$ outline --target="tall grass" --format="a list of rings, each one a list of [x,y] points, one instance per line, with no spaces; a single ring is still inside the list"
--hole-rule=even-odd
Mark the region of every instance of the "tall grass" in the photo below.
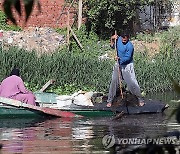
[[[160,41],[161,45],[160,47],[161,47],[160,51],[161,53],[167,55],[165,56],[169,57],[171,53],[172,55],[174,50],[179,50],[180,48],[180,26],[176,26],[176,27],[168,29],[169,30],[159,34]]]
[[[142,89],[146,91],[154,92],[161,91],[171,90],[171,81],[169,80],[168,73],[175,79],[179,81],[180,68],[179,64],[180,58],[180,26],[176,26],[178,27],[170,28],[166,31],[159,32],[152,35],[153,34],[139,34],[139,35],[135,37],[139,40],[146,42],[146,43],[159,40],[160,48],[159,52],[152,56],[152,57],[148,56],[148,52],[153,52],[151,51],[144,51],[144,53],[138,53],[138,51],[136,51],[135,56],[135,68],[138,80]]]
[[[76,54],[64,52],[63,51],[52,54],[53,55],[44,54],[39,57],[36,54],[36,52],[27,52],[23,50],[20,50],[16,48],[12,48],[7,51],[0,50],[1,57],[0,58],[0,63],[1,67],[0,72],[0,76],[1,80],[7,76],[10,72],[13,67],[17,67],[20,69],[23,80],[28,83],[27,85],[31,90],[35,91],[39,89],[50,79],[55,79],[56,83],[51,90],[60,93],[70,93],[80,89],[84,90],[88,90],[107,91],[111,74],[112,68],[111,61],[105,61],[101,62],[96,58],[89,57],[83,53],[78,55]]]
[[[114,62],[110,61],[100,61],[96,58],[88,56],[83,53],[79,54],[75,54],[62,51],[52,54],[53,55],[44,54],[40,57],[37,56],[36,52],[27,52],[16,48],[12,48],[7,51],[0,50],[1,57],[0,58],[0,63],[1,67],[0,72],[0,78],[1,80],[8,76],[13,67],[17,67],[20,69],[22,77],[29,89],[36,91],[42,87],[49,79],[56,79],[56,84],[50,88],[50,90],[59,94],[63,94],[72,93],[80,89],[85,90],[91,90],[98,91],[107,92],[110,82],[111,78],[112,68]],[[169,79],[167,71],[171,74],[174,78],[179,79],[180,69],[179,60],[180,62],[180,51],[176,50],[172,56],[168,58],[161,54],[157,55],[154,59],[149,59],[147,56],[140,53],[135,55],[135,69],[137,78],[140,85],[143,90],[147,92],[155,92],[160,91],[171,90],[171,83]]]
[[[151,92],[164,91],[171,90],[172,85],[168,75],[168,73],[175,79],[179,80],[180,68],[179,62],[180,60],[180,50],[176,50],[168,57],[167,58],[166,54],[160,54],[156,55],[153,59],[149,59],[149,57],[145,55],[138,53],[140,54],[136,54],[135,59],[135,65],[136,75],[140,85],[141,85],[142,90]]]

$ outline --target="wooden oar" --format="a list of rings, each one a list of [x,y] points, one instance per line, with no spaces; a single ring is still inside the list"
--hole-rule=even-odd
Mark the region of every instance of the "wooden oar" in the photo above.
[[[122,80],[121,82],[122,78],[121,73],[120,66],[118,58],[117,57],[118,69],[118,73],[119,83],[120,93],[122,100],[124,97],[123,98],[122,86]],[[115,48],[116,56],[118,57],[117,45],[117,41],[115,38]],[[117,31],[115,29],[115,35],[117,35]]]
[[[43,86],[38,92],[44,92],[51,84],[55,83],[55,80],[53,79],[51,79],[44,85]]]
[[[122,118],[122,117],[124,114],[124,112],[122,111],[116,115],[112,120],[116,120]]]
[[[82,116],[74,114],[75,113],[64,111],[62,111],[58,109],[54,109],[45,107],[41,107],[28,104],[24,103],[23,103],[20,101],[8,98],[2,97],[0,97],[0,102],[4,104],[16,107],[21,107],[32,111],[36,111],[41,112],[48,115],[60,117],[82,117]]]

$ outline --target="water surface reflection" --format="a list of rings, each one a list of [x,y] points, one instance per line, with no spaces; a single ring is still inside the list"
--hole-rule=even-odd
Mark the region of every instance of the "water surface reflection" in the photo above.
[[[53,154],[66,153],[110,153],[109,150],[104,148],[102,143],[102,139],[105,135],[110,134],[114,135],[118,138],[144,138],[148,137],[152,138],[163,135],[169,131],[176,130],[180,130],[180,125],[176,123],[174,118],[167,122],[167,118],[170,113],[172,109],[171,108],[163,114],[155,114],[125,115],[122,119],[116,120],[112,120],[112,117],[84,118],[71,119],[69,118],[43,119],[26,119],[22,120],[18,119],[0,119],[0,143],[3,144],[2,150],[2,154],[11,153],[36,153],[34,154],[44,153],[48,154],[49,153]]]
[[[69,153],[86,153],[97,152],[101,153],[107,151],[102,144],[102,138],[107,134],[113,134],[119,138],[134,138],[139,137],[144,138],[147,136],[151,137],[155,137],[159,135],[163,135],[167,130],[165,115],[161,114],[149,114],[147,115],[128,115],[119,120],[113,121],[111,117],[101,118],[90,118],[76,119],[62,118],[52,119],[41,122],[34,124],[30,127],[18,128],[15,126],[11,128],[4,127],[0,128],[0,139],[3,146],[2,152],[5,153],[56,153],[60,152]]]

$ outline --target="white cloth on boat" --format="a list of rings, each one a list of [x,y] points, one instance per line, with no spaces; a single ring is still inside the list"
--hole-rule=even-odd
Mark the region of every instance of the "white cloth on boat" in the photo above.
[[[77,92],[76,92],[73,94],[69,96],[70,95],[61,95],[57,97],[56,96],[57,103],[57,107],[60,107],[69,106],[73,103],[77,105],[88,106],[94,106],[91,100],[92,96],[93,96],[93,92],[89,92],[79,91]]]
[[[87,92],[84,94],[80,94],[74,97],[73,99],[74,99],[73,103],[77,105],[90,106],[94,106],[91,100],[92,95],[93,97],[93,92]]]
[[[73,100],[73,97],[68,95],[61,95],[57,97],[56,96],[57,103],[57,107],[62,107],[71,105]]]

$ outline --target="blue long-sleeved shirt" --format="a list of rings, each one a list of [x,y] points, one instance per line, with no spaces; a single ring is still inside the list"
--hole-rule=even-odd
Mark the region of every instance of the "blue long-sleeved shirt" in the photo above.
[[[133,62],[133,57],[134,49],[133,44],[129,41],[125,44],[122,43],[122,38],[120,37],[118,37],[117,44],[117,52],[119,59],[120,57],[119,64],[122,65],[126,65],[132,62]]]

